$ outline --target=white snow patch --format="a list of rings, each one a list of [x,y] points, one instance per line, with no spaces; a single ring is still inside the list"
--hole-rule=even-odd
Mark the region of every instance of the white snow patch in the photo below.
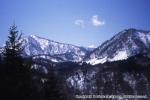
[[[57,62],[59,61],[55,59],[51,59],[52,62]]]
[[[92,65],[100,64],[101,63],[102,64],[106,62],[107,61],[111,62],[114,61],[123,60],[128,58],[128,55],[126,51],[124,50],[125,51],[120,51],[116,53],[116,54],[113,58],[109,58],[106,56],[102,58],[94,58],[86,62],[87,63],[91,64]]]
[[[92,65],[95,65],[101,63],[105,63],[107,61],[107,57],[105,57],[100,59],[96,58],[92,59],[86,62],[89,63]]]
[[[123,60],[128,58],[128,55],[126,51],[121,51],[117,52],[117,54],[111,59],[108,60],[110,61],[114,61]]]

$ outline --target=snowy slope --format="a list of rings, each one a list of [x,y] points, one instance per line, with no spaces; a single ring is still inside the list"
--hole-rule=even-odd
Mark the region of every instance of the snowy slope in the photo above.
[[[135,55],[141,53],[146,53],[150,51],[150,33],[149,31],[145,31],[133,29],[128,29],[120,32],[109,40],[108,40],[105,42],[100,46],[94,50],[90,54],[85,57],[85,61],[93,65],[100,63],[103,63],[108,61],[110,62],[120,60],[127,59],[127,58]]]
[[[88,51],[88,50],[82,47],[80,47],[69,44],[62,43],[56,42],[52,40],[50,40],[43,38],[33,35],[30,36],[25,38],[24,37],[24,41],[23,46],[25,50],[24,51],[27,56],[36,56],[38,55],[43,58],[47,58],[52,59],[52,60],[57,62],[58,61],[81,61],[82,59]],[[59,60],[57,59],[58,57],[59,59]]]

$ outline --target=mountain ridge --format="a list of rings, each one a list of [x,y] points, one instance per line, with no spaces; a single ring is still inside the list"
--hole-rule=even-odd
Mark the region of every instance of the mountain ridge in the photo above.
[[[90,49],[78,46],[77,46],[70,44],[61,43],[56,41],[43,38],[40,37],[35,35],[31,35],[22,39],[24,40],[23,47],[25,48],[24,53],[28,56],[39,55],[43,55],[43,56],[45,55],[58,56],[63,59],[65,60],[63,61],[81,61],[84,56],[85,54],[86,56],[86,53],[90,51]]]
[[[112,61],[125,59],[132,56],[136,55],[136,54],[148,52],[150,49],[150,31],[146,31],[134,29],[135,28],[129,28],[131,29],[127,29],[120,32],[111,38],[111,39],[106,41],[97,48],[92,51],[91,53],[86,56],[84,60],[88,63],[93,64],[103,63],[108,61]]]

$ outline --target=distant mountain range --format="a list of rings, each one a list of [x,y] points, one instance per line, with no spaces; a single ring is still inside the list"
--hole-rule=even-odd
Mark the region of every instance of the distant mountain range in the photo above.
[[[76,62],[85,62],[93,65],[101,63],[117,61],[126,59],[138,54],[145,53],[149,53],[150,51],[150,31],[136,30],[138,29],[129,28],[131,29],[126,29],[120,32],[114,36],[110,39],[106,41],[96,48],[92,48],[77,46],[70,44],[62,43],[47,39],[35,35],[31,35],[23,38],[24,42],[23,43],[24,53],[27,57],[28,56],[35,58],[41,58],[48,59],[54,62],[65,62],[69,61]],[[3,48],[0,48],[0,52],[2,52]]]
[[[96,48],[90,48],[82,47],[64,43],[57,42],[52,40],[50,40],[33,35],[24,38],[24,39],[23,47],[25,48],[24,52],[27,56],[40,57],[48,59],[51,59],[51,61],[58,62],[71,61],[75,62],[79,62],[83,61],[89,63],[93,65],[101,63],[116,61],[126,59],[132,56],[142,53],[146,53],[150,52],[150,32],[148,31],[139,30],[131,28],[132,29],[126,29],[120,32],[114,36],[109,40],[106,41]]]

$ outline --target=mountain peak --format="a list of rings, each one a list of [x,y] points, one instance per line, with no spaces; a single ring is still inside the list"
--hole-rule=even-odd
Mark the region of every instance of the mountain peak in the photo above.
[[[130,31],[134,32],[138,29],[133,28],[129,28],[125,30],[129,32]]]
[[[31,34],[33,35],[30,35],[28,36],[34,38],[38,36]]]
[[[26,38],[31,38],[36,39],[40,38],[40,39],[42,38],[36,35],[32,35],[34,34],[30,35]]]
[[[108,40],[105,42],[86,57],[87,58],[91,58],[86,61],[93,64],[102,63],[109,61],[114,61],[126,59],[129,57],[136,55],[140,53],[145,53],[150,51],[150,33],[149,31],[145,31],[139,30],[132,28],[128,29],[126,29],[120,32],[114,36],[109,40]]]
[[[134,28],[127,28],[129,29],[125,29],[125,30],[121,32],[126,33],[130,33],[131,34],[140,32],[146,34],[150,32],[150,31],[146,30],[142,30]]]
[[[49,40],[45,38],[37,36],[38,35],[32,35],[34,34],[30,35],[29,34],[28,38],[32,38],[36,40],[40,39],[49,41],[53,41],[51,40]]]
[[[49,41],[46,39],[39,37],[35,35],[30,35],[29,38],[31,38],[35,40],[36,42],[40,44],[42,50],[43,50],[49,45]]]

